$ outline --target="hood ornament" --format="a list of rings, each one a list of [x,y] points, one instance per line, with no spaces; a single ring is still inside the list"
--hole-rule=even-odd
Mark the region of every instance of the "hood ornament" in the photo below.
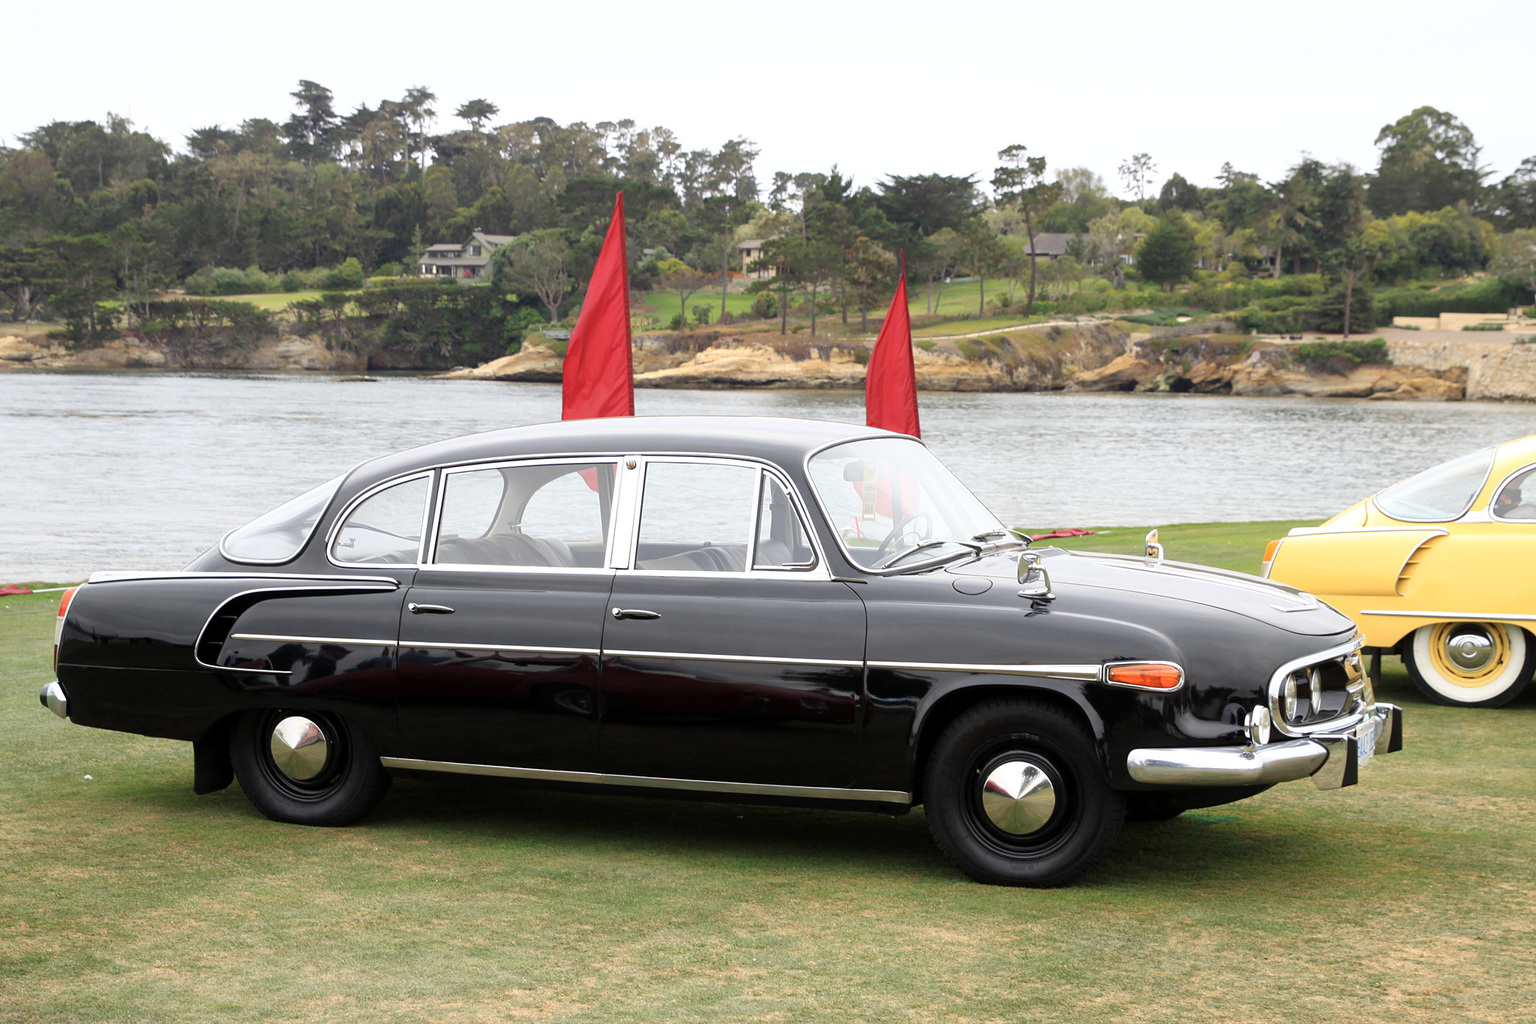
[[[1145,539],[1145,557],[1155,560],[1160,563],[1164,560],[1164,548],[1159,542],[1159,531],[1155,528],[1147,533]]]

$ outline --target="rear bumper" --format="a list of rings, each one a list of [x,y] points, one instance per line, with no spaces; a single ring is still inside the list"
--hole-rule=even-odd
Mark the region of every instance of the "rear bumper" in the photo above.
[[[1357,784],[1359,769],[1379,755],[1402,749],[1402,711],[1396,705],[1377,703],[1347,730],[1257,746],[1165,748],[1138,748],[1126,757],[1130,777],[1141,783],[1172,786],[1238,786],[1269,785],[1311,777],[1319,789],[1332,789]]]

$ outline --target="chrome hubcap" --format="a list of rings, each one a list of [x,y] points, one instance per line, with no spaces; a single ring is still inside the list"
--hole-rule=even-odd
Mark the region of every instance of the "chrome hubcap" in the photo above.
[[[982,794],[982,808],[992,824],[1005,833],[1021,836],[1037,832],[1049,822],[1056,808],[1057,800],[1055,788],[1050,776],[1036,764],[1027,761],[1013,760],[997,765],[985,779]]]
[[[1445,653],[1452,664],[1465,671],[1474,672],[1487,666],[1495,655],[1495,647],[1490,637],[1479,631],[1458,631],[1445,640]]]
[[[325,733],[317,723],[302,716],[290,716],[279,721],[273,730],[270,740],[270,750],[273,763],[283,774],[296,781],[308,781],[319,775],[328,761],[329,743]]]

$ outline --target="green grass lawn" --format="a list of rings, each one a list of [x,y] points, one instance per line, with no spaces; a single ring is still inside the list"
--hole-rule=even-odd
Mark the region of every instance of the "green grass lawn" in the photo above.
[[[1535,698],[1492,712],[1425,705],[1390,658],[1381,695],[1406,706],[1406,749],[1364,770],[1360,786],[1327,794],[1295,782],[1239,804],[1188,813],[1169,823],[1127,825],[1109,859],[1075,888],[1049,892],[976,886],[951,869],[930,842],[920,810],[905,817],[537,792],[482,779],[399,780],[376,814],[352,829],[310,829],[265,821],[235,788],[200,798],[191,792],[191,745],[83,728],[48,715],[35,696],[48,679],[55,594],[0,599],[0,1021],[445,1022],[511,1021],[1160,1022],[1529,1021],[1536,883]],[[1243,550],[1287,524],[1163,529],[1170,556]],[[1140,532],[1119,529],[1086,542],[1140,548]]]
[[[640,296],[645,306],[645,314],[656,319],[655,325],[645,329],[665,329],[679,312],[679,300],[676,293],[652,292]],[[716,327],[720,309],[720,291],[716,289],[707,289],[688,298],[688,317],[691,324],[693,317],[693,308],[699,305],[706,305],[710,307],[711,324],[699,329],[708,330]],[[732,293],[726,297],[726,309],[735,316],[748,315],[756,295]]]
[[[302,290],[293,292],[264,293],[241,295],[217,296],[208,296],[212,300],[250,303],[264,310],[277,311],[286,310],[291,304],[297,301],[313,299],[325,293],[321,290]]]
[[[1254,574],[1261,572],[1263,552],[1269,541],[1283,537],[1294,527],[1319,525],[1317,520],[1162,525],[1157,528],[1166,559],[1199,563]],[[1074,549],[1140,555],[1144,554],[1146,533],[1153,527],[1104,527],[1091,536],[1042,540],[1035,543]],[[1053,527],[1024,527],[1025,533],[1042,533]]]

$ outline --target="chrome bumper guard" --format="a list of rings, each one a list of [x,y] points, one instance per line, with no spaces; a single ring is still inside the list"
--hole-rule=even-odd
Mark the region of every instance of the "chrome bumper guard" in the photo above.
[[[1127,766],[1132,779],[1148,784],[1190,786],[1232,786],[1269,785],[1311,777],[1318,789],[1334,789],[1357,784],[1359,769],[1377,755],[1396,752],[1402,748],[1402,711],[1395,705],[1380,703],[1373,705],[1351,728],[1338,733],[1322,734],[1258,746],[1162,748],[1138,748],[1128,755]]]

